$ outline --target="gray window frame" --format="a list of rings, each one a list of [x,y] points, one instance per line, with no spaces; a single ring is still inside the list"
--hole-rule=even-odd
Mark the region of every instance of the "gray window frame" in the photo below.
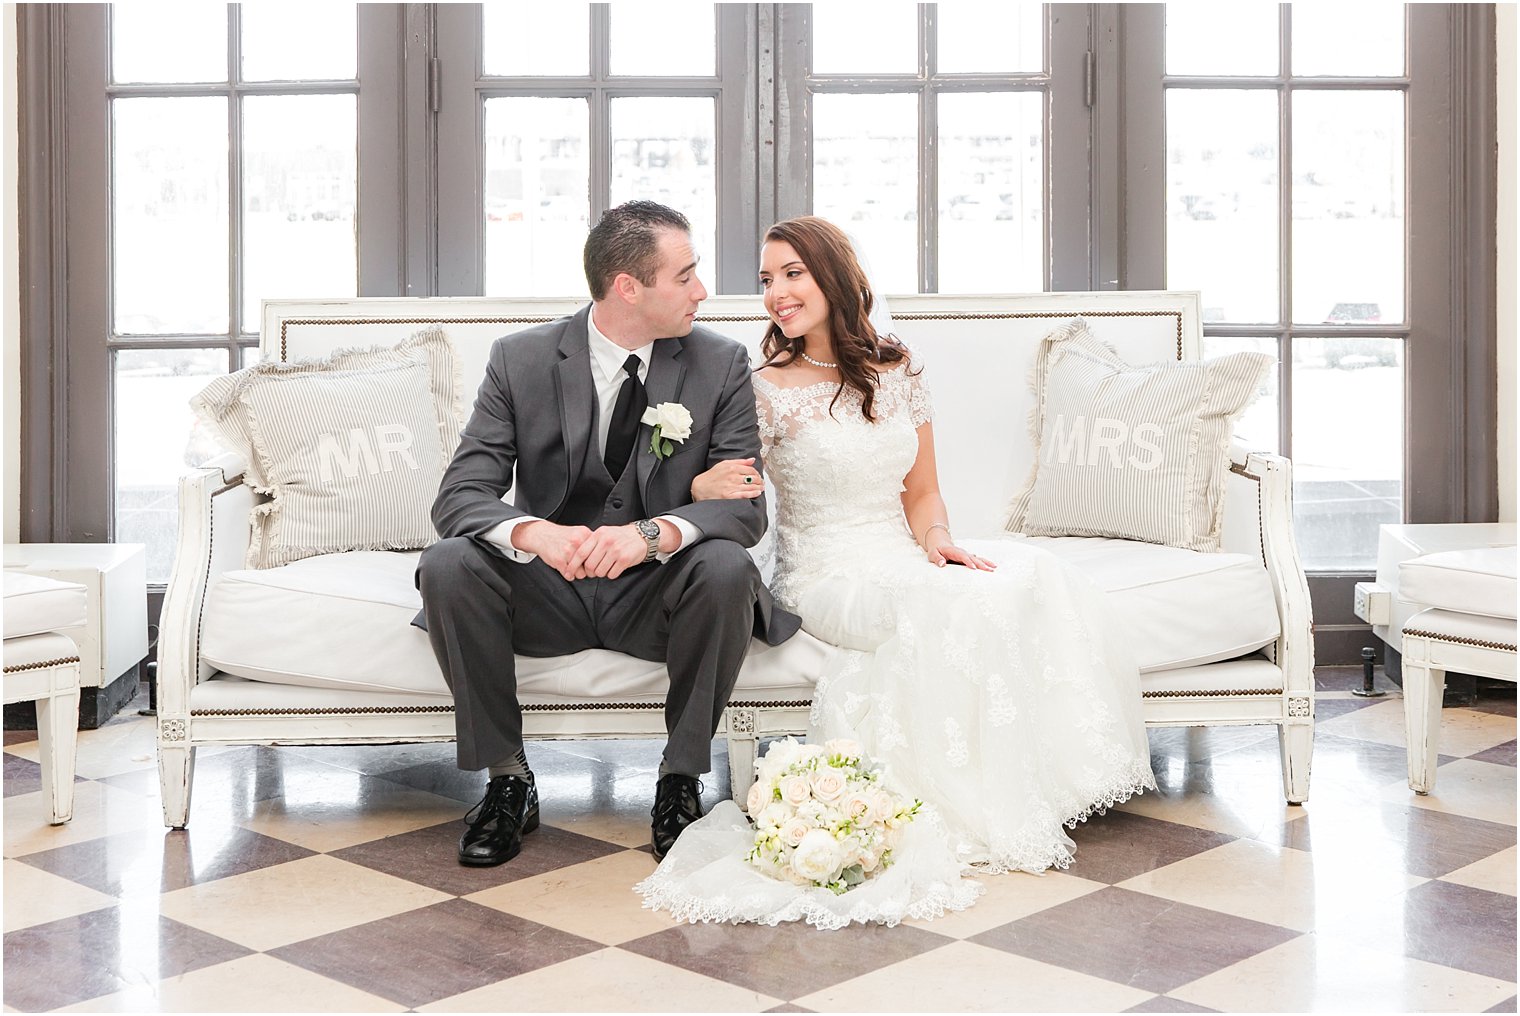
[[[534,96],[587,99],[590,109],[590,221],[595,222],[608,206],[610,190],[609,103],[617,97],[686,96],[714,98],[716,111],[717,239],[716,279],[719,293],[753,292],[756,270],[752,250],[758,227],[755,204],[757,135],[755,122],[757,66],[757,26],[760,10],[753,5],[716,4],[716,73],[710,76],[613,76],[609,69],[611,22],[608,4],[590,5],[590,73],[576,76],[488,76],[483,73],[481,4],[446,4],[437,6],[437,113],[438,151],[460,155],[438,160],[438,295],[481,295],[484,283],[483,194],[484,166],[483,135],[484,101],[501,96]]]
[[[1094,119],[1091,80],[1096,71],[1091,6],[1068,4],[1047,4],[1043,70],[1017,73],[945,73],[937,70],[938,21],[936,4],[918,4],[918,67],[914,74],[833,75],[813,74],[811,4],[778,4],[774,20],[776,63],[774,220],[812,212],[812,96],[820,94],[913,94],[918,95],[920,148],[917,217],[918,284],[920,292],[938,292],[938,147],[938,95],[957,92],[1038,92],[1044,95],[1045,290],[1083,290],[1094,287],[1090,246],[1094,220],[1089,212],[1093,190]]]

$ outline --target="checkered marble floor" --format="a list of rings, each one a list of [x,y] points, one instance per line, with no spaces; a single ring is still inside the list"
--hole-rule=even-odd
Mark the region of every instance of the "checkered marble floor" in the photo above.
[[[152,723],[130,711],[98,731],[81,733],[74,821],[60,828],[45,825],[33,734],[6,732],[4,757],[4,1002],[7,1010],[32,1011],[656,1011],[1110,1011],[1361,1010],[1516,1011],[1516,746],[1514,693],[1507,688],[1443,715],[1442,762],[1434,794],[1418,799],[1405,787],[1402,704],[1393,685],[1386,699],[1352,698],[1358,671],[1322,668],[1311,800],[1302,808],[1284,805],[1271,728],[1152,730],[1154,765],[1160,789],[1075,829],[1077,861],[1069,871],[985,878],[986,894],[972,909],[937,921],[821,932],[804,927],[680,925],[644,909],[630,887],[654,868],[646,838],[659,745],[652,742],[560,742],[529,745],[543,800],[543,824],[512,863],[493,869],[462,869],[453,858],[462,815],[481,793],[481,779],[454,769],[451,745],[202,750],[188,832],[165,832],[160,823]],[[728,785],[721,761],[706,794],[711,805]]]

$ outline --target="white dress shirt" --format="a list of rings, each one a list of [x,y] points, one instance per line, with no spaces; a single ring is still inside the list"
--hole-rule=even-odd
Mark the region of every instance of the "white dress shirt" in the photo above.
[[[597,455],[600,460],[604,456],[607,437],[618,394],[627,375],[622,366],[630,353],[638,357],[640,363],[638,371],[641,382],[647,379],[653,341],[631,351],[611,341],[597,328],[593,314],[588,314],[588,334],[592,376],[598,401],[597,432]],[[519,563],[529,563],[537,556],[512,546],[511,535],[519,525],[542,520],[534,515],[503,521],[484,535],[485,539],[500,548],[509,559]],[[662,564],[675,554],[701,537],[700,529],[687,520],[669,515],[658,516],[677,528],[681,540],[670,554],[657,552],[655,560]],[[635,446],[634,455],[641,450]]]

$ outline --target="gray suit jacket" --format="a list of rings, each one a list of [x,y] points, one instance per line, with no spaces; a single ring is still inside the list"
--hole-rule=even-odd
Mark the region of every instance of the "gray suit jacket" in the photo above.
[[[595,399],[588,342],[589,305],[571,316],[500,338],[494,344],[474,409],[433,505],[432,519],[441,537],[480,537],[503,521],[530,515],[556,521],[587,454],[596,454],[592,424]],[[767,524],[764,498],[690,501],[692,479],[722,459],[755,457],[759,464],[760,446],[748,356],[742,345],[698,326],[688,336],[655,341],[645,385],[649,404],[681,402],[693,416],[692,434],[666,459],[657,461],[648,449],[652,428],[643,424],[634,452],[641,497],[648,516],[667,514],[687,519],[701,530],[705,539],[728,539],[750,548],[761,538]],[[516,473],[514,505],[501,501]]]

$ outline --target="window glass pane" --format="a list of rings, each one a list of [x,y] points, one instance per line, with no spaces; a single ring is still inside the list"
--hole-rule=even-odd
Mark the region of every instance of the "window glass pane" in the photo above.
[[[1251,451],[1280,452],[1280,397],[1279,370],[1274,367],[1264,380],[1255,400],[1235,423],[1235,441]],[[1206,335],[1203,339],[1203,354],[1205,358],[1213,358],[1239,352],[1261,352],[1279,357],[1278,339],[1270,337],[1219,337]]]
[[[486,75],[546,75],[583,76],[589,74],[590,4],[568,2],[549,4],[487,4],[483,6],[483,31],[482,48],[483,70]]]
[[[630,199],[651,199],[681,211],[691,221],[693,242],[699,259],[698,275],[709,292],[716,292],[716,232],[717,198],[715,158],[715,100],[708,98],[615,98],[610,102],[611,174],[610,203],[614,206]]]
[[[715,7],[711,4],[622,2],[609,5],[610,21],[609,70],[612,75],[713,76],[716,72]]]
[[[210,429],[195,419],[187,402],[214,377],[228,372],[227,349],[118,350],[114,363],[115,541],[146,543],[147,582],[167,582],[174,554],[177,525],[177,478],[190,467],[196,466],[223,450]]]
[[[197,2],[190,3],[112,4],[110,10],[112,75],[114,81],[125,83],[227,81],[228,26],[227,4]]]
[[[587,292],[581,254],[589,227],[589,111],[585,99],[510,97],[485,101],[485,197],[484,218],[485,256],[484,293],[494,296],[581,296]]]
[[[1044,289],[1043,152],[1043,92],[1003,92],[999,93],[948,93],[939,97],[939,286],[939,292],[1037,292]]]
[[[119,333],[226,333],[228,326],[228,100],[216,96],[113,99],[112,210],[113,329]]]
[[[948,73],[981,72],[1039,72],[1044,66],[1043,42],[1045,17],[1043,5],[1027,4],[985,5],[947,4],[937,6],[938,71]]]
[[[1278,101],[1275,91],[1172,89],[1167,91],[1167,288],[1202,292],[1206,320],[1246,323],[1275,323],[1279,318],[1279,204]]]
[[[814,167],[813,212],[837,223],[849,233],[871,263],[874,285],[885,294],[905,294],[918,292],[917,226],[918,174],[917,96],[912,94],[872,95],[821,94],[813,97]]]
[[[1379,524],[1402,522],[1404,348],[1399,338],[1294,338],[1293,347],[1292,447],[1296,537],[1305,569],[1314,571],[1370,570],[1375,566]]]
[[[812,72],[818,74],[885,73],[917,74],[919,68],[918,5],[903,3],[863,3],[843,1],[811,5],[812,25]]]
[[[1299,322],[1402,322],[1405,314],[1404,99],[1402,92],[1366,92],[1306,91],[1295,94],[1293,112],[1293,317]]]
[[[351,95],[248,96],[243,102],[243,260],[243,332],[257,332],[260,322],[260,304],[263,299],[317,296],[348,297],[357,295],[357,242],[355,220],[357,176],[356,98]]]
[[[1403,75],[1405,68],[1405,17],[1403,4],[1376,5],[1362,4],[1293,4],[1291,11],[1291,70],[1294,75]]]
[[[1165,64],[1167,74],[1196,75],[1276,75],[1279,70],[1279,8],[1277,4],[1260,3],[1218,4],[1185,3],[1166,5]]]
[[[357,77],[357,39],[355,4],[325,3],[314,4],[239,3],[242,76],[244,80],[351,80]]]

